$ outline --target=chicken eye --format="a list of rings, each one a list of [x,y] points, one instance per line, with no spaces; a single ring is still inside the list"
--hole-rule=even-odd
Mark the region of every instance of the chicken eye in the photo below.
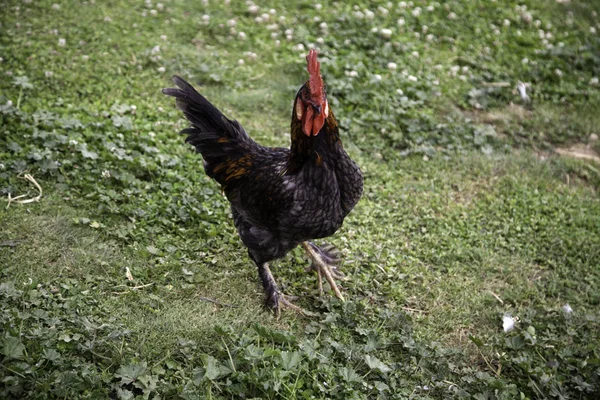
[[[297,100],[296,103],[295,107],[296,109],[296,113],[298,120],[301,120],[303,115],[304,110],[302,102],[299,100]]]

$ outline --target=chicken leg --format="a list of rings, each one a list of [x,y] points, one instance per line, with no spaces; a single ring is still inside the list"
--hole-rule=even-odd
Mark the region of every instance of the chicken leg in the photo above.
[[[258,264],[259,274],[261,280],[267,297],[265,303],[267,307],[273,309],[278,320],[281,314],[281,307],[287,307],[303,315],[308,315],[310,314],[287,299],[290,297],[283,294],[279,289],[270,270],[268,263],[261,263],[263,264]]]
[[[313,262],[310,268],[316,270],[318,275],[318,280],[319,290],[321,295],[324,293],[322,283],[322,278],[324,276],[337,297],[344,303],[345,300],[334,279],[342,280],[345,276],[338,270],[337,266],[340,261],[337,250],[336,250],[331,246],[320,248],[313,243],[308,241],[306,241],[301,244]]]

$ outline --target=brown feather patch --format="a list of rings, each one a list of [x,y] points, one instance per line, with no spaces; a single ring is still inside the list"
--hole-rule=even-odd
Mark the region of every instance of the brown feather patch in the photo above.
[[[307,62],[307,69],[310,77],[309,80],[309,88],[311,99],[315,102],[320,105],[323,100],[323,96],[324,84],[320,72],[320,63],[317,59],[317,51],[312,48],[306,58]]]

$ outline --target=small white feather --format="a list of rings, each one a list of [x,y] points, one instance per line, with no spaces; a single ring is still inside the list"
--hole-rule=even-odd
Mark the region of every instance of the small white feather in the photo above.
[[[503,328],[505,332],[508,332],[515,328],[514,327],[515,323],[513,318],[509,315],[504,315],[502,319],[503,323]]]

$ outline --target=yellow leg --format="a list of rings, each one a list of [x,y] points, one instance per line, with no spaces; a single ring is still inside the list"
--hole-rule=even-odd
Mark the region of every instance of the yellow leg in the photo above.
[[[334,271],[332,271],[330,265],[324,261],[320,254],[313,248],[309,242],[303,242],[302,245],[305,250],[311,259],[312,259],[313,263],[317,270],[319,283],[319,289],[321,293],[323,293],[322,284],[322,275],[324,275],[327,281],[337,297],[344,303],[345,300],[333,278],[341,279],[342,277]]]

